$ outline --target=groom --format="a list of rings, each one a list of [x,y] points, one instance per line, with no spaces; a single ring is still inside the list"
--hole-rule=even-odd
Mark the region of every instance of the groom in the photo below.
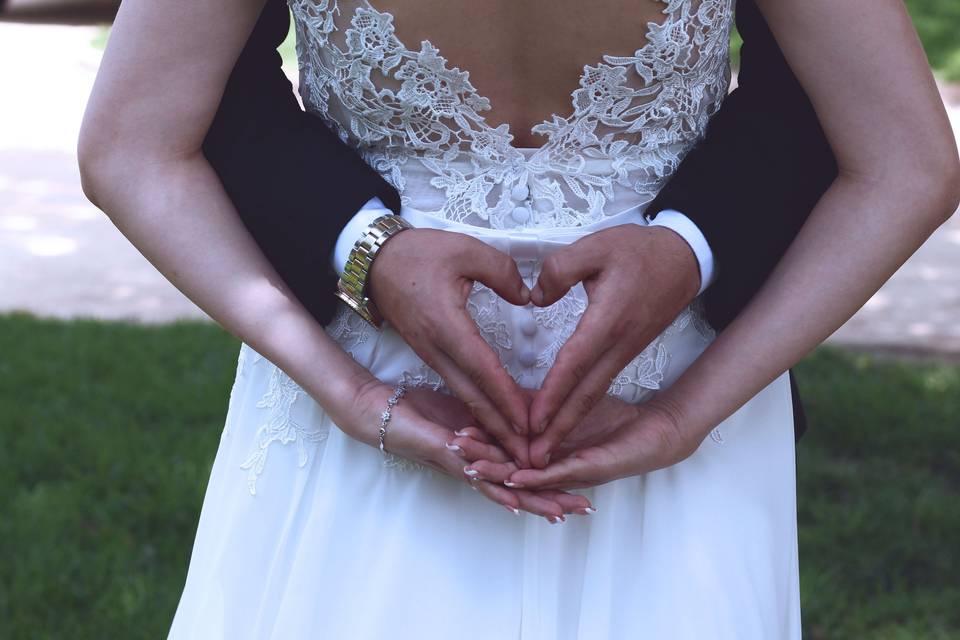
[[[646,212],[654,224],[632,228],[599,241],[590,236],[551,255],[531,295],[534,304],[549,304],[577,282],[589,283],[589,308],[524,415],[510,414],[515,431],[533,436],[531,464],[544,467],[550,453],[604,393],[611,378],[632,360],[701,291],[710,325],[721,331],[747,303],[769,275],[836,174],[836,164],[809,100],[791,71],[753,0],[738,0],[737,25],[744,41],[738,85],[712,120],[705,139],[693,149]],[[268,0],[258,23],[238,61],[205,142],[204,151],[252,235],[288,286],[320,323],[329,321],[336,307],[336,282],[349,248],[378,214],[401,211],[398,194],[317,118],[301,110],[282,71],[277,47],[288,33],[289,18],[284,0]],[[437,306],[437,291],[452,291],[467,271],[486,284],[504,283],[503,264],[493,249],[469,266],[452,260],[444,273],[418,274],[418,288],[402,290],[405,257],[444,250],[435,237],[409,230],[396,236],[377,256],[370,275],[370,295],[384,316],[445,379],[464,380],[458,393],[484,424],[502,418],[499,408],[517,406],[518,389],[508,381],[466,313],[442,320],[422,311]],[[794,386],[794,402],[798,436],[806,426]]]

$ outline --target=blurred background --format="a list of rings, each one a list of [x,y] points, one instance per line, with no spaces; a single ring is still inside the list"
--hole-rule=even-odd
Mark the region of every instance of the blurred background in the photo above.
[[[82,115],[117,5],[105,0],[0,0],[0,517],[0,640],[28,638],[164,638],[183,584],[202,498],[222,427],[239,345],[168,284],[82,195],[74,150]],[[843,329],[797,369],[812,426],[798,449],[800,537],[805,638],[960,639],[960,216],[954,216]],[[960,0],[909,0],[907,4],[918,28],[954,126],[960,137]],[[289,75],[297,75],[291,38],[282,46]]]

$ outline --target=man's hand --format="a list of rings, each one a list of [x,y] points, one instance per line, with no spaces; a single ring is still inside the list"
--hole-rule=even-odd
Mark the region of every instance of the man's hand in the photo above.
[[[521,465],[528,466],[528,406],[519,387],[503,367],[498,357],[481,336],[475,322],[465,308],[474,281],[479,281],[509,303],[520,306],[529,303],[529,293],[511,257],[468,235],[433,229],[411,229],[398,234],[383,246],[373,264],[370,276],[370,296],[384,317],[423,360],[440,375],[476,418]]]
[[[578,282],[582,282],[588,297],[588,306],[575,331],[559,352],[530,408],[529,417],[531,431],[539,435],[530,443],[530,460],[535,467],[546,467],[551,453],[606,393],[612,380],[663,330],[696,295],[700,285],[699,266],[687,242],[669,228],[624,224],[591,234],[553,253],[544,260],[538,282],[531,294],[531,301],[538,306],[549,306],[557,301]]]

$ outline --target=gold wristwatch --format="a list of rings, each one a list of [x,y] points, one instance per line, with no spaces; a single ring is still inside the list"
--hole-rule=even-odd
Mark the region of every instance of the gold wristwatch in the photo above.
[[[375,328],[380,329],[382,324],[382,317],[373,302],[366,294],[366,290],[371,266],[375,257],[385,243],[399,232],[413,227],[410,223],[398,215],[386,214],[375,219],[356,243],[350,253],[344,270],[338,282],[338,289],[335,295]]]

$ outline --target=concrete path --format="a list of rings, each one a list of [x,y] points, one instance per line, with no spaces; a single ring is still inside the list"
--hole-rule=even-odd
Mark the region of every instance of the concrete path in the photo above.
[[[83,111],[101,54],[92,44],[100,35],[99,28],[0,23],[0,76],[6,89],[0,105],[0,311],[26,310],[43,316],[121,318],[157,323],[180,318],[201,318],[205,315],[163,279],[82,195],[76,166],[75,145]],[[909,351],[960,354],[960,216],[954,216],[832,340],[836,343]],[[946,95],[955,129],[960,133],[960,95]]]

